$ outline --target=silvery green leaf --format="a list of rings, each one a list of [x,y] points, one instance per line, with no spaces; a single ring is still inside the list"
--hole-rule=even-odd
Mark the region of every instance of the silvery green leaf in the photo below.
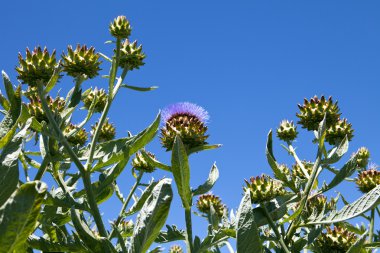
[[[349,146],[349,142],[347,136],[345,136],[345,137],[338,146],[333,148],[329,153],[327,158],[321,162],[324,164],[332,164],[338,162],[348,150]]]
[[[165,231],[161,231],[155,240],[156,243],[165,243],[173,241],[181,240],[185,240],[186,232],[183,230],[178,230],[176,226],[174,225],[171,226],[167,225],[166,226],[167,230]]]
[[[350,159],[339,171],[328,185],[321,190],[326,191],[330,189],[331,189],[341,183],[346,178],[350,176],[355,172],[357,164],[357,157],[354,156],[350,158]]]
[[[133,215],[134,214],[141,210],[146,201],[151,194],[154,188],[159,182],[153,181],[146,187],[140,197],[141,198],[138,198],[128,211],[126,211],[124,215],[127,216]]]
[[[0,253],[15,252],[22,252],[22,248],[26,246],[27,239],[31,233],[35,230],[36,223],[38,218],[43,200],[47,190],[47,185],[39,181],[31,181],[20,186],[12,195],[5,204],[0,207]]]
[[[158,88],[158,86],[145,87],[141,87],[133,86],[125,84],[122,84],[121,87],[127,88],[132,90],[145,92],[146,91],[150,91],[154,90]]]
[[[321,147],[324,145],[324,142],[326,134],[326,115],[325,113],[323,120],[319,123],[317,139],[318,139],[318,146]]]
[[[259,230],[254,219],[252,208],[251,200],[249,191],[246,191],[243,198],[241,202],[238,210],[236,220],[237,218],[237,228],[236,226],[237,234],[237,252],[242,253],[258,253],[263,252],[262,243],[259,234]]]
[[[166,219],[168,215],[173,194],[171,186],[171,179],[162,179],[154,188],[151,194],[145,203],[138,215],[131,240],[131,251],[135,253],[145,253],[160,233],[160,230],[165,223]]]
[[[190,187],[190,170],[187,152],[185,147],[180,137],[177,135],[175,138],[172,151],[171,163],[172,171],[177,187],[178,193],[181,198],[184,208],[188,210],[191,208],[192,197]]]
[[[204,145],[195,147],[189,150],[188,154],[191,155],[189,154],[197,153],[201,151],[208,150],[217,149],[215,148],[219,148],[223,145],[219,144],[214,144],[212,145]]]
[[[347,220],[358,216],[366,212],[374,207],[379,204],[380,198],[380,184],[378,186],[355,201],[353,203],[346,205],[340,210],[336,212],[333,212],[329,215],[317,220],[311,221],[307,223],[308,225],[317,224],[327,224],[334,223]]]
[[[171,167],[167,165],[160,162],[156,159],[147,154],[147,152],[146,151],[142,149],[141,152],[141,153],[143,157],[147,162],[150,165],[156,168],[159,168],[167,171],[171,171]]]
[[[194,196],[204,194],[211,190],[214,185],[216,182],[219,176],[219,172],[215,163],[214,163],[209,173],[208,180],[207,178],[206,182],[199,186],[194,190],[192,192]]]

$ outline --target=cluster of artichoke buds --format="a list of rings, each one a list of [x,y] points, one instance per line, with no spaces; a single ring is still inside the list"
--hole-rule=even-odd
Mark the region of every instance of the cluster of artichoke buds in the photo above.
[[[356,183],[359,189],[364,193],[366,193],[370,191],[380,184],[380,171],[374,168],[375,169],[371,169],[360,172],[357,179],[356,178]]]
[[[132,161],[132,167],[137,170],[142,171],[140,172],[150,173],[154,172],[155,168],[155,167],[149,164],[146,160],[141,153],[142,152],[137,152],[133,160]],[[155,155],[153,153],[149,152],[146,151],[146,154],[153,159],[155,159]]]
[[[197,208],[201,213],[208,214],[206,215],[210,214],[211,206],[212,206],[215,211],[215,212],[219,218],[222,217],[226,209],[225,205],[223,205],[219,197],[215,195],[211,194],[204,194],[199,197],[199,198],[196,205],[197,205]]]
[[[356,241],[358,237],[354,233],[350,232],[345,228],[341,227],[335,227],[332,229],[328,227],[326,229],[326,233],[322,233],[315,241],[313,247],[315,252],[345,253]]]
[[[322,95],[320,99],[316,96],[309,100],[305,99],[303,105],[298,105],[300,112],[295,115],[299,118],[298,123],[304,128],[310,131],[314,131],[317,130],[320,123],[326,114],[326,128],[327,128],[325,140],[331,145],[337,145],[347,136],[348,141],[351,141],[353,137],[353,132],[352,125],[346,121],[348,119],[340,119],[341,112],[336,101],[335,104],[330,96],[328,100]]]
[[[306,210],[304,210],[304,217],[308,217],[313,214],[316,215],[324,214],[331,211],[335,210],[336,206],[336,200],[334,199],[329,200],[331,201],[327,201],[327,197],[321,194],[320,194],[313,197],[307,201]]]
[[[286,192],[283,186],[281,181],[276,180],[267,175],[261,175],[263,176],[251,177],[249,181],[245,180],[246,184],[246,190],[250,190],[251,199],[253,203],[260,203],[265,201],[269,201],[277,197],[278,196],[284,195]]]

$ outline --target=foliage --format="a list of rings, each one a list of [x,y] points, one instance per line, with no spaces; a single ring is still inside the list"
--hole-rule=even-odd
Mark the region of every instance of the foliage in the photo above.
[[[140,133],[115,139],[116,128],[107,115],[121,87],[144,92],[153,90],[157,87],[136,87],[124,83],[128,72],[142,67],[146,57],[140,44],[129,40],[132,31],[129,22],[124,16],[119,16],[109,25],[110,33],[114,38],[114,55],[109,57],[86,45],[68,46],[68,52],[57,59],[56,53],[37,47],[32,51],[27,49],[25,58],[20,54],[17,70],[20,83],[16,88],[6,74],[2,72],[6,96],[0,93],[0,103],[4,117],[0,123],[0,233],[0,252],[32,252],[37,249],[46,252],[120,252],[124,253],[161,252],[161,245],[183,240],[189,253],[218,252],[224,247],[231,252],[247,253],[276,252],[300,252],[307,249],[316,252],[370,252],[380,245],[379,237],[374,228],[376,214],[380,216],[380,172],[374,167],[367,168],[370,151],[363,147],[357,152],[338,170],[336,166],[348,150],[349,142],[354,137],[352,125],[342,118],[338,103],[331,98],[315,97],[305,101],[297,115],[301,128],[314,133],[317,153],[315,161],[309,162],[300,159],[293,144],[299,134],[293,121],[283,120],[276,132],[285,150],[296,162],[290,167],[277,161],[273,152],[272,130],[267,136],[266,157],[274,175],[252,176],[243,191],[243,198],[236,212],[228,209],[219,197],[210,193],[219,176],[219,170],[214,163],[205,182],[194,189],[190,184],[191,170],[189,156],[221,146],[208,144],[208,113],[202,107],[188,103],[177,103],[165,109]],[[348,203],[341,194],[329,201],[323,194],[345,181],[355,181],[363,195],[352,203]],[[173,196],[172,180],[182,203],[186,228],[165,225]],[[117,217],[107,224],[99,211],[99,205],[114,195],[121,201],[121,208]],[[101,58],[112,64],[106,77],[108,88],[82,89],[82,83],[97,76],[103,65]],[[170,153],[171,165],[163,164],[158,157],[145,149],[159,131],[163,149]],[[128,164],[132,164],[133,183],[127,196],[119,188],[119,177]],[[204,218],[208,225],[207,235],[203,238],[193,234],[192,221],[194,215]],[[76,83],[63,98],[52,93],[62,84],[58,82],[65,75]],[[158,169],[164,170],[169,178],[147,181],[146,176]],[[369,226],[356,227],[347,221],[358,216],[368,220]],[[88,113],[79,124],[72,121],[81,104]],[[321,184],[319,178],[323,170],[333,174],[332,181]],[[169,244],[170,252],[185,252],[178,244]],[[101,117],[94,125],[89,126],[91,119],[99,112]],[[49,177],[54,179],[53,185],[46,185]],[[139,187],[143,190],[140,196],[134,194]],[[339,198],[345,205],[338,209]],[[354,173],[360,173],[357,179],[351,178]],[[234,240],[237,246],[230,245]]]

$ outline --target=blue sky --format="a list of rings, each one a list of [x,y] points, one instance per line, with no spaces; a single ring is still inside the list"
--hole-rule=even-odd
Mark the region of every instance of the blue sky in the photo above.
[[[147,55],[146,64],[143,68],[128,75],[127,83],[138,86],[157,85],[159,89],[149,93],[140,93],[128,90],[122,90],[110,112],[111,119],[117,126],[118,136],[124,136],[128,130],[135,133],[141,130],[153,120],[158,110],[169,104],[181,101],[189,101],[199,104],[209,111],[211,118],[209,126],[210,143],[223,143],[222,149],[202,153],[191,158],[192,172],[192,185],[196,186],[204,181],[212,164],[215,160],[222,174],[213,191],[231,208],[236,209],[241,199],[244,178],[270,172],[265,159],[265,141],[269,129],[275,128],[282,119],[296,120],[297,103],[302,103],[304,97],[324,94],[338,100],[343,114],[353,124],[355,135],[345,159],[360,146],[366,146],[371,150],[373,163],[379,162],[380,140],[378,103],[380,76],[380,21],[378,1],[175,1],[55,1],[41,0],[33,4],[28,1],[7,1],[2,3],[0,53],[0,66],[16,81],[14,68],[17,63],[17,53],[28,47],[32,48],[36,45],[46,46],[50,49],[56,48],[59,55],[70,44],[80,43],[95,46],[98,51],[108,54],[112,53],[112,47],[103,43],[111,38],[108,32],[108,24],[116,15],[126,15],[132,24],[133,30],[132,38],[141,42]],[[302,131],[296,144],[300,156],[311,161],[317,152],[315,146],[311,144],[312,134]],[[120,205],[114,198],[101,207],[110,221],[118,211]],[[169,223],[183,224],[183,213],[178,211],[179,199],[176,195]],[[171,156],[164,152],[157,139],[148,147],[162,160],[168,162]],[[354,184],[346,184],[339,188],[351,201],[360,196]],[[126,193],[132,181],[128,167],[119,182]],[[275,150],[279,159],[291,165],[292,161],[276,141]],[[105,80],[97,79],[84,83],[85,87],[93,86],[106,87]],[[64,91],[73,85],[71,79],[63,79],[59,85]],[[194,217],[196,231],[203,235],[204,224]],[[158,172],[153,177],[158,178],[168,174]],[[104,65],[104,74],[108,66]],[[324,178],[328,181],[331,175]]]

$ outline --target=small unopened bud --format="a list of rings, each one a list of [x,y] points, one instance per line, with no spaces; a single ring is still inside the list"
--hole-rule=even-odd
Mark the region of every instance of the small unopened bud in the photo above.
[[[88,138],[88,135],[84,128],[79,129],[79,130],[77,129],[78,127],[70,123],[65,129],[64,132],[64,134],[67,138],[68,142],[69,142],[74,145],[78,145],[83,146],[86,142]],[[77,131],[72,134],[70,134],[74,131]]]
[[[350,232],[345,228],[341,227],[335,227],[331,230],[328,226],[326,233],[322,233],[315,241],[313,246],[318,250],[317,252],[330,252],[343,253],[347,251],[356,241],[357,237],[354,233]]]
[[[307,178],[300,166],[296,163],[292,166],[292,174],[293,178],[307,179]],[[313,167],[313,163],[308,161],[302,161],[302,165],[303,165],[305,169],[308,173],[309,177],[311,175]]]
[[[132,30],[129,22],[125,16],[118,16],[118,17],[113,20],[113,21],[109,26],[109,30],[112,36],[116,38],[123,39],[128,38],[130,35]]]
[[[127,41],[125,41],[122,46],[120,52],[120,57],[119,66],[124,69],[132,70],[134,69],[138,69],[145,64],[143,61],[144,60],[146,56],[142,51],[142,45],[137,46],[137,41],[130,43]]]
[[[376,169],[368,169],[370,170],[363,171],[359,174],[357,180],[356,178],[356,183],[359,189],[364,193],[366,193],[370,191],[380,184],[380,171],[379,171]]]
[[[331,145],[336,145],[338,144],[347,136],[348,141],[351,141],[354,135],[353,134],[352,124],[348,123],[346,119],[342,119],[344,120],[340,120],[335,124],[331,126],[327,129],[326,134],[325,140]]]
[[[183,252],[182,248],[178,245],[173,245],[170,249],[169,253],[183,253]]]
[[[107,101],[108,97],[108,96],[104,89],[100,89],[98,90],[95,86],[95,89],[91,90],[89,93],[82,97],[82,100],[86,109],[89,109],[94,100],[96,99],[97,102],[96,103],[94,108],[94,112],[101,112],[103,111]]]
[[[119,225],[119,229],[121,232],[122,237],[124,238],[132,236],[134,227],[134,224],[132,220],[122,220]]]
[[[144,158],[141,152],[137,152],[135,157],[132,161],[132,167],[143,172],[148,173],[152,173],[155,169],[155,167],[150,165]],[[146,152],[150,157],[154,159],[155,158],[154,154],[150,153],[151,152]]]
[[[352,156],[356,156],[357,162],[357,164],[358,168],[363,169],[365,169],[367,167],[370,156],[370,154],[369,150],[365,147],[360,147],[357,152],[352,155]]]
[[[296,127],[292,121],[284,120],[280,123],[280,125],[277,129],[277,136],[279,139],[287,142],[288,141],[292,142],[291,141],[295,140],[298,134]]]

